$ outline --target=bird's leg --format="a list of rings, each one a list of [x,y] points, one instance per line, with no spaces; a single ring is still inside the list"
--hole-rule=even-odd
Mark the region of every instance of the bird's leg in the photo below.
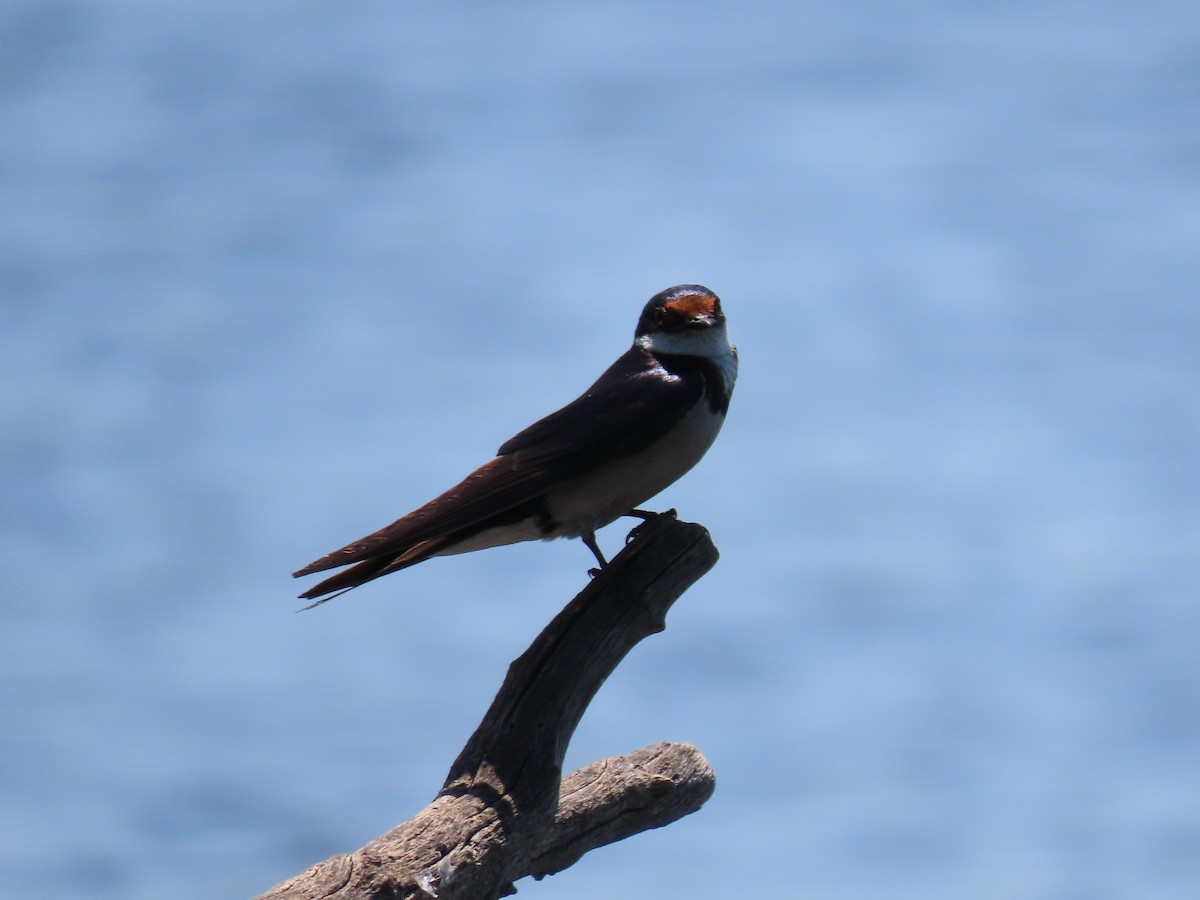
[[[581,536],[581,540],[593,553],[599,564],[599,568],[588,569],[589,576],[595,577],[608,568],[608,563],[601,551],[596,540],[594,531],[591,531]]]

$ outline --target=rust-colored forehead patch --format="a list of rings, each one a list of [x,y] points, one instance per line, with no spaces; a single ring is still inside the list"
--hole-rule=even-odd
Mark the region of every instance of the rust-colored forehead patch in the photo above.
[[[666,302],[665,309],[675,315],[688,318],[711,317],[717,314],[716,299],[714,295],[690,292],[672,298]]]

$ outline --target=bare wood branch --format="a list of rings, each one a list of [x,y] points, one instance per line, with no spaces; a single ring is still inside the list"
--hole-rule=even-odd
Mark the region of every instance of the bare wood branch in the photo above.
[[[592,764],[561,781],[562,758],[579,719],[601,685],[635,644],[665,627],[665,614],[675,600],[716,562],[717,552],[703,526],[676,521],[673,511],[641,525],[634,540],[547,627],[513,664],[489,711],[456,760],[438,797],[416,816],[350,854],[333,857],[268,891],[259,900],[290,900],[442,897],[487,900],[513,892],[516,878],[558,872],[597,846],[670,822],[697,809],[713,791],[714,775],[698,751],[686,744],[661,744]]]
[[[687,743],[657,743],[623,756],[595,761],[568,776],[562,783],[559,808],[552,831],[547,837],[543,850],[532,860],[527,874],[540,878],[567,868],[592,849],[627,838],[642,831],[667,825],[699,809],[715,789],[715,774],[697,748]]]

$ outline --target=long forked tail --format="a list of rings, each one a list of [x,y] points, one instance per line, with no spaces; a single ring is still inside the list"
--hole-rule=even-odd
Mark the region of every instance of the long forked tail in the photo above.
[[[299,595],[300,599],[316,600],[301,610],[308,610],[394,570],[389,567],[395,561],[395,557],[379,557],[361,562],[320,582]]]
[[[382,576],[417,564],[437,555],[454,543],[452,536],[442,536],[436,539],[422,541],[398,553],[387,553],[363,560],[320,582],[299,595],[300,599],[310,599],[316,601],[303,609],[311,609],[352,589]],[[299,577],[329,568],[326,557],[294,573],[292,577]]]

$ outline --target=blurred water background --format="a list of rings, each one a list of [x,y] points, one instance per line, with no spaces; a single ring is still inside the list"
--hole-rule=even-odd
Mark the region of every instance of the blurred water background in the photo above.
[[[404,513],[457,480],[520,428],[574,397],[628,344],[641,304],[664,286],[696,280],[722,294],[743,367],[726,431],[700,467],[656,501],[710,527],[723,558],[604,687],[571,745],[570,767],[666,738],[696,742],[718,771],[718,793],[698,815],[590,855],[565,874],[519,887],[526,897],[989,898],[1193,898],[1200,893],[1200,7],[1193,2],[593,2],[181,2],[10,0],[0,5],[0,797],[0,894],[28,898],[248,897],[331,853],[354,849],[427,803],[516,655],[583,582],[591,556],[578,542],[520,546],[427,563],[300,616],[290,570]]]

